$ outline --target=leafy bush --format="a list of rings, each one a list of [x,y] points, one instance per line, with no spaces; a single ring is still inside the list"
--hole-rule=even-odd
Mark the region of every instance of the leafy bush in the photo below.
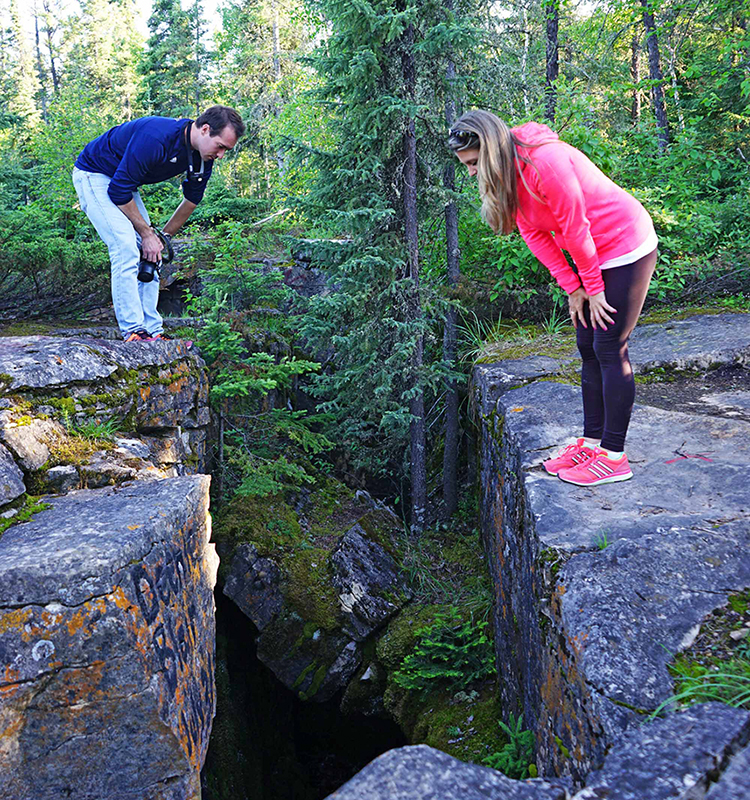
[[[452,608],[436,615],[432,623],[417,630],[417,643],[413,651],[405,657],[400,667],[394,674],[394,681],[403,688],[416,691],[426,691],[436,688],[464,689],[474,682],[492,675],[495,669],[494,650],[490,639],[485,632],[488,625],[486,621],[477,622],[462,620],[457,610]]]

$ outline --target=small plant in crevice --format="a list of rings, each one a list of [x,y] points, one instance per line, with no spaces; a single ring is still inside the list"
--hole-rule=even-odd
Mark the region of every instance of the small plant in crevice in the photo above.
[[[594,543],[597,548],[602,551],[608,547],[611,543],[608,538],[608,530],[603,530],[598,533],[594,539]]]
[[[534,746],[534,734],[528,730],[523,730],[523,713],[516,719],[511,711],[509,715],[510,724],[499,721],[499,725],[508,738],[508,741],[501,750],[490,755],[481,761],[484,765],[497,770],[514,779],[524,779],[530,777],[536,777],[537,773],[536,765],[532,763]]]
[[[669,668],[675,678],[677,690],[675,694],[659,705],[649,719],[654,719],[671,706],[688,706],[700,702],[718,701],[734,707],[750,709],[750,660],[743,657],[736,657],[714,667],[693,663],[678,661]]]
[[[396,684],[408,690],[421,691],[448,687],[456,690],[465,689],[469,685],[492,675],[495,669],[494,651],[491,640],[486,633],[488,625],[486,621],[475,622],[462,619],[457,610],[452,608],[437,614],[432,622],[416,631],[417,642],[412,652],[403,659],[400,667],[393,675]]]

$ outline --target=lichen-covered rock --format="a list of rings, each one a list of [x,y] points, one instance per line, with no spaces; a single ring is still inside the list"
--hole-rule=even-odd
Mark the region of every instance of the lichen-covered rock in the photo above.
[[[574,800],[675,800],[704,797],[709,786],[726,767],[729,760],[750,738],[750,713],[717,703],[706,703],[657,721],[640,725],[623,736],[608,755],[603,767],[589,775],[584,789],[574,795]],[[747,798],[750,794],[750,770],[742,776],[728,777],[726,787],[732,780],[737,788],[742,786],[744,794],[735,796]],[[716,794],[722,800],[730,800],[731,794]]]
[[[199,774],[205,756],[214,710],[214,618],[213,589],[217,564],[210,536],[207,475],[155,481],[137,481],[127,488],[81,491],[50,499],[53,507],[36,515],[30,522],[10,527],[0,539],[0,799],[5,800],[103,799],[199,800]]]
[[[497,596],[493,616],[503,709],[520,712],[537,737],[537,763],[541,774],[569,774],[580,781],[641,716],[635,711],[651,711],[674,691],[666,666],[675,653],[690,644],[706,614],[727,602],[728,594],[750,586],[750,423],[718,415],[692,414],[637,405],[634,411],[626,447],[635,476],[631,481],[590,488],[570,485],[546,474],[540,463],[583,427],[579,388],[549,380],[528,380],[539,371],[538,358],[530,369],[514,370],[507,365],[478,367],[475,374],[477,406],[481,414],[481,531]],[[748,349],[747,337],[722,336],[722,321],[704,318],[683,328],[693,334],[673,338],[658,325],[640,335],[638,342],[661,341],[660,364],[684,367],[719,362],[742,364]],[[748,330],[750,317],[742,315],[741,330]]]
[[[354,525],[345,535],[331,558],[334,570],[333,583],[337,590],[341,609],[345,619],[344,629],[355,641],[363,641],[375,630],[380,627],[399,610],[399,596],[402,604],[406,596],[406,589],[399,575],[395,561],[381,546],[369,539],[360,525]]]
[[[450,799],[461,800],[567,800],[567,782],[559,780],[532,779],[523,781],[512,780],[492,769],[462,762],[440,751],[424,745],[417,745],[391,750],[378,757],[334,793],[328,796],[328,800],[446,800]]]
[[[12,456],[4,446],[0,443],[0,506],[8,503],[14,500],[24,493],[26,489],[23,479],[23,473],[16,464]]]
[[[9,410],[0,411],[0,439],[10,451],[14,454],[18,464],[25,470],[36,470],[42,467],[48,460],[50,456],[50,445],[60,439],[66,433],[61,425],[52,420],[33,418],[26,415],[18,422],[18,415]]]
[[[48,486],[54,493],[65,493],[76,488],[80,488],[80,476],[75,466],[71,465],[62,465],[58,466],[52,467],[47,471],[45,478]]]

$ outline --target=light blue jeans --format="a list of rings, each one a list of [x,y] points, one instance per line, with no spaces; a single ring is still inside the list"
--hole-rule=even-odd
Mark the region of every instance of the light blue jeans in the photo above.
[[[111,284],[114,309],[120,330],[124,338],[137,331],[144,330],[152,335],[163,332],[162,318],[157,311],[159,292],[159,279],[146,283],[137,280],[140,238],[129,219],[109,198],[107,191],[111,179],[103,174],[87,172],[74,167],[73,181],[81,207],[108,248],[111,265]],[[133,199],[146,222],[150,224],[150,219],[138,191],[133,193]]]

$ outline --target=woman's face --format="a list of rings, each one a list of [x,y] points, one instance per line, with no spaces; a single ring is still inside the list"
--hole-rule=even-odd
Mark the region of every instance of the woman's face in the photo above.
[[[477,175],[477,167],[479,155],[479,150],[478,148],[472,149],[456,151],[456,155],[463,164],[467,166],[470,177],[473,177]]]

